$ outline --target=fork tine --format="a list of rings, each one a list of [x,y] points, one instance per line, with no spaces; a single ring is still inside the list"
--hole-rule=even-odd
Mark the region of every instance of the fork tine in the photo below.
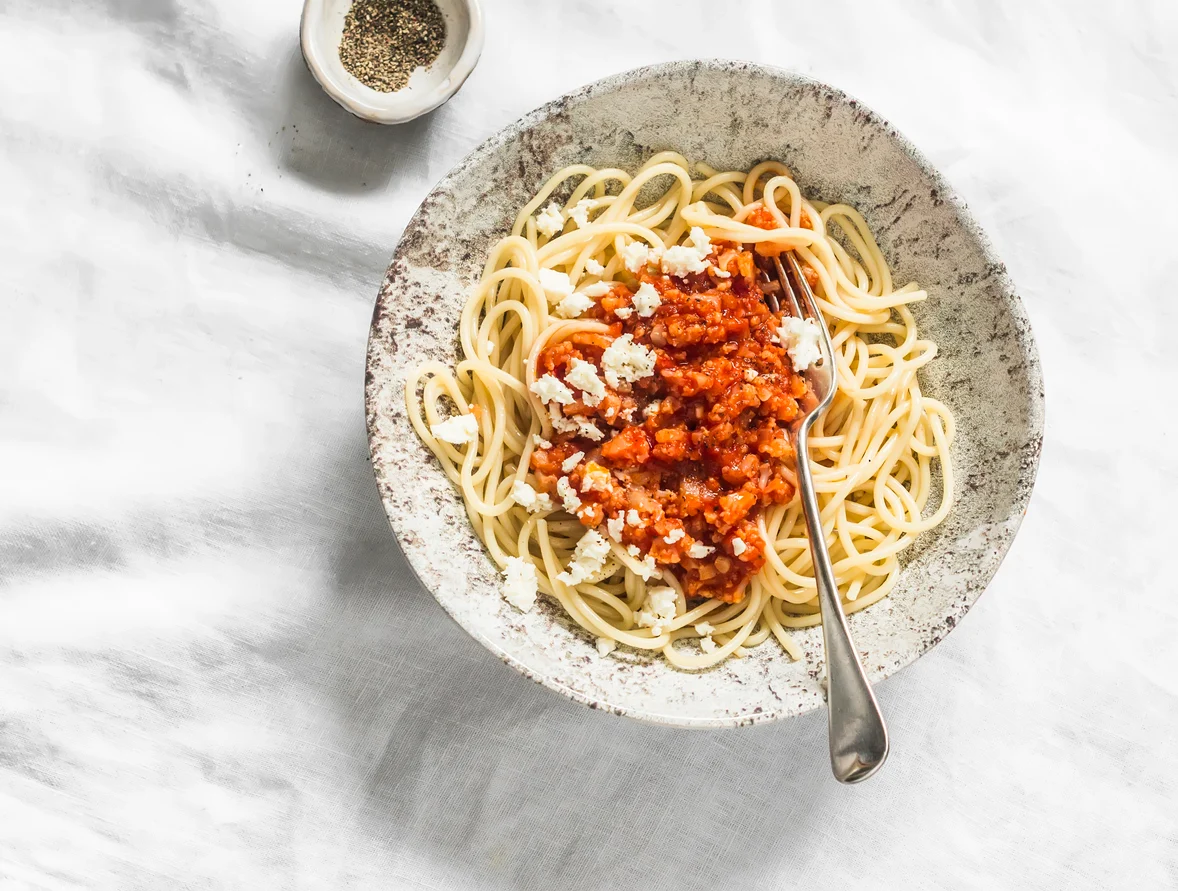
[[[777,294],[783,290],[782,286],[770,276],[762,269],[761,272],[763,280],[762,287],[763,294],[766,304],[772,313],[780,312],[780,305]]]
[[[816,298],[803,273],[799,263],[792,251],[787,254],[787,259],[805,308],[805,312],[800,317],[812,319],[821,333],[820,346],[825,361],[833,370],[833,345],[825,319],[821,312]]]
[[[781,262],[780,255],[774,258],[774,265],[778,278],[781,283],[783,291],[787,297],[793,315],[800,318],[804,318],[799,302],[797,294]]]
[[[809,282],[805,281],[807,277],[802,275],[802,269],[793,251],[789,251],[789,255],[785,258],[789,264],[789,268],[794,274],[794,281],[798,282],[798,289],[802,297],[801,301],[805,306],[806,314],[801,318],[813,318],[815,322],[823,322],[822,315],[818,308],[818,300],[814,296],[814,291],[810,290]]]

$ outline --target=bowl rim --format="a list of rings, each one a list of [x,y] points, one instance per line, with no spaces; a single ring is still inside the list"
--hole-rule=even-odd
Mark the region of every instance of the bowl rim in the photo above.
[[[612,92],[630,82],[686,68],[722,72],[757,72],[774,78],[829,91],[834,97],[859,111],[890,136],[936,186],[942,199],[952,206],[964,230],[975,239],[986,262],[1002,269],[1004,298],[1013,319],[1020,323],[1028,384],[1027,436],[1022,463],[1023,485],[1012,495],[1006,535],[996,560],[985,574],[976,578],[978,591],[943,635],[922,642],[873,681],[873,686],[899,673],[942,642],[957,627],[987,589],[1008,554],[1027,511],[1037,477],[1042,448],[1045,417],[1045,394],[1040,356],[1026,309],[991,241],[956,190],[918,148],[892,124],[868,106],[838,87],[801,73],[760,63],[714,58],[664,62],[627,70],[574,89],[536,108],[498,130],[456,163],[431,189],[407,223],[377,292],[366,352],[365,402],[370,461],[375,476],[380,465],[377,402],[383,383],[372,374],[373,361],[382,349],[378,327],[387,313],[380,296],[397,261],[398,249],[434,194],[446,188],[470,166],[477,164],[528,128],[563,111],[570,104]],[[378,475],[374,478],[391,530],[417,580],[464,631],[522,675],[581,704],[648,723],[681,728],[715,729],[767,723],[808,713],[824,706],[824,701],[798,707],[742,714],[694,717],[618,704],[583,692],[541,672],[534,671],[481,632],[462,622],[420,575],[395,521]]]
[[[456,94],[473,71],[481,55],[485,38],[484,18],[479,0],[452,0],[466,8],[469,21],[466,38],[462,51],[450,70],[446,84],[420,94],[378,93],[369,89],[359,93],[349,81],[336,77],[321,57],[318,45],[312,35],[327,0],[304,0],[300,24],[300,47],[307,66],[315,79],[329,96],[353,115],[372,122],[389,125],[408,122],[437,108]]]

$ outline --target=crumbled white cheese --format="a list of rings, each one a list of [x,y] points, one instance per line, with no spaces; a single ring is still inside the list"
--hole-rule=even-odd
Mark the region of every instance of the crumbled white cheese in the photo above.
[[[550,269],[539,269],[538,278],[548,300],[552,303],[558,303],[573,293],[574,288],[571,281],[566,273]]]
[[[533,444],[538,448],[545,449],[549,449],[553,446],[550,442],[544,439],[538,434],[533,434],[532,437]]]
[[[603,657],[615,650],[617,645],[615,641],[609,638],[601,637],[596,638],[596,648],[600,656]]]
[[[581,289],[581,293],[589,297],[599,297],[603,296],[611,291],[614,283],[601,281],[587,285]]]
[[[710,636],[715,630],[711,624],[705,621],[697,624],[694,627],[697,633],[702,636]]]
[[[627,547],[627,553],[631,556],[636,558],[641,555],[641,550],[635,545],[632,544]]]
[[[603,440],[603,433],[592,423],[581,418],[574,418],[566,417],[550,405],[550,417],[553,428],[559,433],[572,433],[596,441]]]
[[[584,451],[577,451],[564,460],[561,466],[562,472],[566,474],[571,473],[585,456]]]
[[[574,513],[580,508],[582,504],[581,500],[570,483],[567,477],[561,477],[557,483],[557,494],[561,497],[564,509],[570,513]]]
[[[641,518],[639,512],[635,509],[629,509],[626,514],[626,523],[632,526],[641,526]],[[634,555],[637,556],[636,552]]]
[[[605,386],[597,374],[597,369],[593,364],[577,358],[573,358],[570,363],[569,368],[565,376],[566,382],[581,390],[583,394],[582,401],[589,407],[598,406],[606,394]]]
[[[546,511],[550,511],[555,507],[548,493],[538,493],[528,482],[517,480],[513,482],[510,495],[515,502],[524,507],[531,513]]]
[[[581,198],[569,211],[569,217],[575,221],[580,228],[583,228],[589,224],[588,213],[593,209],[594,201],[587,198]]]
[[[701,638],[699,642],[700,648],[705,654],[709,654],[715,651],[717,647],[716,643],[710,635]]]
[[[714,265],[709,267],[709,271],[717,278],[731,278],[731,273]]]
[[[555,309],[555,314],[561,318],[569,319],[578,317],[595,305],[590,296],[583,292],[575,292],[560,300]]]
[[[647,265],[657,261],[659,254],[658,250],[652,250],[650,246],[641,241],[634,241],[623,248],[621,254],[625,267],[635,275],[645,269]]]
[[[544,403],[556,402],[562,404],[570,404],[576,400],[571,389],[563,382],[551,374],[546,374],[532,384],[531,391]]]
[[[640,563],[638,572],[644,580],[648,580],[653,577],[659,574],[659,569],[655,559],[651,556],[647,555]]]
[[[657,414],[661,407],[661,401],[656,400],[647,405],[643,410],[643,417],[647,419]]]
[[[699,542],[695,542],[688,550],[688,556],[694,559],[703,559],[713,553],[716,548],[707,546]]]
[[[586,273],[599,276],[603,275],[605,271],[605,268],[598,260],[591,258],[586,261],[585,268]]]
[[[632,314],[634,310],[630,307],[626,307],[617,307],[614,311],[615,316],[622,320],[628,319]]]
[[[636,616],[637,624],[641,627],[650,627],[653,635],[657,636],[663,634],[663,625],[674,620],[677,609],[677,595],[674,589],[669,587],[655,587],[649,589],[642,609]]]
[[[684,538],[685,534],[684,530],[681,528],[675,528],[662,539],[668,545],[673,544]]]
[[[732,552],[735,556],[739,556],[745,552],[748,549],[746,543],[739,537],[734,537],[731,542]]]
[[[609,471],[599,465],[590,463],[583,476],[581,492],[598,491],[609,492],[612,487],[612,478]]]
[[[473,414],[455,415],[445,421],[430,426],[430,432],[437,439],[456,445],[463,445],[473,442],[478,439],[479,427],[478,422]]]
[[[662,271],[669,275],[682,277],[692,273],[702,272],[708,268],[707,258],[712,249],[710,240],[700,227],[692,227],[687,244],[673,246],[665,251],[662,258]]]
[[[607,518],[606,523],[607,531],[610,537],[616,541],[621,542],[625,523],[623,515],[620,513],[612,517]]]
[[[572,559],[566,571],[559,574],[556,578],[568,585],[575,585],[590,578],[601,569],[610,551],[610,544],[595,530],[588,530],[578,542]]]
[[[633,305],[640,317],[647,318],[653,316],[655,310],[661,303],[661,297],[656,289],[648,282],[643,282],[633,297]]]
[[[536,216],[537,231],[549,238],[562,231],[564,224],[564,217],[560,206],[555,202],[551,202],[540,212]]]
[[[506,601],[526,613],[534,606],[538,590],[538,579],[536,569],[532,562],[521,557],[508,557],[503,572],[505,579],[502,590],[502,595]]]
[[[751,368],[746,368],[744,372],[744,377],[746,381],[752,381],[756,379],[759,375],[758,370]]]
[[[786,348],[796,372],[802,372],[816,363],[822,356],[819,346],[821,336],[818,328],[812,319],[803,320],[795,317],[786,317],[777,332]]]
[[[640,344],[634,343],[632,335],[624,334],[615,339],[602,355],[602,365],[606,381],[611,387],[618,388],[622,381],[635,381],[653,375],[656,358],[655,353]]]

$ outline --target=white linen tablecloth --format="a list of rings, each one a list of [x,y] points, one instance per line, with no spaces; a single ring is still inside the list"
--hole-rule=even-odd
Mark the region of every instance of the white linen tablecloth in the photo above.
[[[0,889],[193,889],[1178,888],[1178,583],[1175,579],[1175,283],[1178,279],[1178,7],[1173,3],[658,3],[486,1],[487,46],[463,92],[434,115],[397,129],[365,125],[339,110],[309,78],[297,50],[297,0],[5,0],[0,9],[0,271],[4,287],[0,391]],[[890,764],[864,787],[841,788],[828,775],[823,715],[723,733],[675,731],[592,712],[521,678],[466,637],[412,577],[388,530],[368,467],[362,405],[364,348],[375,291],[404,224],[435,181],[483,138],[540,103],[591,80],[646,63],[699,56],[746,58],[796,69],[847,89],[910,136],[965,196],[1011,270],[1033,322],[1048,382],[1047,434],[1038,484],[1024,527],[999,575],[959,631],[878,691],[894,736]]]

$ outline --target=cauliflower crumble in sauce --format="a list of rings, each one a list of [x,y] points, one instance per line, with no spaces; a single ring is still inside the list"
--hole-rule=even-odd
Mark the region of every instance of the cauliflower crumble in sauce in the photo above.
[[[713,598],[732,603],[742,601],[749,579],[764,565],[764,544],[756,522],[763,505],[790,502],[796,490],[795,457],[787,427],[814,398],[775,335],[782,319],[764,304],[753,253],[734,245],[715,243],[707,270],[676,279],[649,268],[639,273],[633,290],[619,281],[582,317],[610,324],[610,335],[580,332],[540,352],[535,376],[552,374],[563,382],[575,359],[590,362],[601,372],[603,351],[623,333],[656,354],[654,374],[607,390],[596,406],[586,406],[578,389],[574,402],[560,407],[565,416],[592,421],[605,435],[599,443],[573,433],[553,434],[549,448],[537,448],[530,460],[539,488],[553,495],[561,478],[566,476],[582,502],[576,514],[584,525],[606,532],[606,521],[623,514],[621,545],[635,547],[675,573],[689,598]],[[633,296],[644,282],[657,289],[661,302],[648,318],[631,311]],[[579,451],[586,456],[567,474],[561,466]],[[602,469],[609,472],[609,486],[601,486]],[[701,559],[688,552],[701,553],[701,545],[712,550]]]

